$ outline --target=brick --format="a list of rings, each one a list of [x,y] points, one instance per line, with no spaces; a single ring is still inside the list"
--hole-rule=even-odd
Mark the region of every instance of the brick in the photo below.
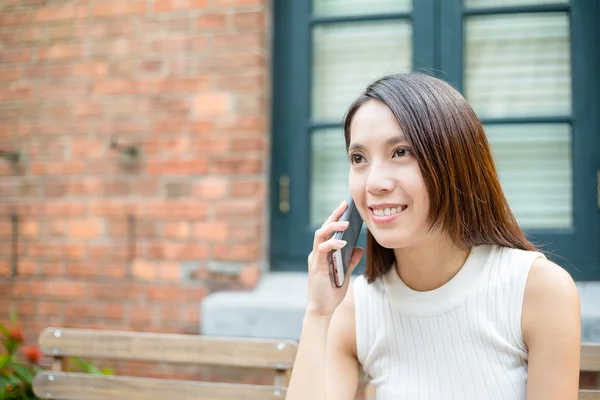
[[[38,303],[37,308],[37,312],[41,315],[46,317],[49,316],[63,316],[64,304],[62,303],[53,302],[47,301],[43,301]]]
[[[123,306],[120,304],[106,304],[104,308],[104,313],[103,317],[107,319],[115,319],[119,320],[123,318],[124,312]]]
[[[129,311],[130,319],[132,323],[136,323],[147,324],[151,323],[153,319],[153,310],[151,306],[147,305],[145,306],[130,306]]]
[[[238,134],[241,132],[264,132],[266,124],[264,117],[255,115],[233,115],[229,117],[221,119],[216,123],[215,129],[222,133],[233,133]]]
[[[181,278],[182,272],[180,262],[170,261],[159,262],[158,268],[159,272],[159,277],[161,282],[170,282],[177,283],[181,281],[182,277]]]
[[[13,11],[9,12],[4,12],[0,13],[0,27],[5,26],[18,25],[22,25],[30,23],[32,19],[32,14],[25,12],[16,12]]]
[[[39,60],[53,60],[66,59],[81,58],[83,55],[83,47],[79,45],[61,44],[57,44],[46,48],[42,48],[38,49],[37,56]]]
[[[48,25],[50,26],[41,25],[37,28],[38,32],[37,34],[45,36],[48,40],[52,42],[57,40],[68,39],[80,36],[76,34],[75,26],[71,24],[67,24],[63,25]]]
[[[208,2],[207,0],[155,0],[155,4],[154,9],[157,12],[175,11],[180,10],[198,9],[202,9],[206,7]]]
[[[237,199],[235,200],[230,200],[222,201],[215,205],[214,214],[216,218],[239,217],[254,217],[259,218],[262,216],[263,208],[263,203],[262,199]]]
[[[200,155],[204,155],[208,153],[225,153],[229,151],[231,147],[232,140],[228,137],[209,137],[196,140],[193,146],[193,150],[194,154]]]
[[[62,216],[66,217],[69,216],[74,217],[83,215],[85,211],[85,208],[83,204],[73,201],[49,201],[42,204],[36,205],[30,210],[33,215],[41,215],[45,216],[58,217]]]
[[[203,36],[174,37],[172,36],[167,38],[159,39],[150,42],[150,47],[153,52],[162,53],[168,53],[182,51],[197,52],[206,48],[206,38]]]
[[[78,83],[64,84],[63,85],[57,84],[51,84],[39,87],[36,91],[36,97],[39,99],[49,100],[54,99],[62,99],[69,98],[70,100],[83,99],[86,95],[88,91],[86,84],[82,82]],[[67,127],[58,120],[55,125],[41,125],[38,133],[55,134],[65,131]],[[47,129],[45,133],[43,129]]]
[[[89,318],[93,318],[95,319],[104,317],[105,312],[104,305],[97,303],[85,303],[76,302],[72,303],[65,303],[65,316],[68,317],[82,319]]]
[[[226,178],[216,177],[208,177],[204,178],[194,186],[193,191],[193,197],[199,197],[203,199],[212,200],[224,198],[227,194],[229,189],[229,182]]]
[[[250,180],[241,180],[237,181],[233,181],[231,184],[231,197],[247,197],[252,196],[256,198],[265,198],[266,194],[266,182],[262,181]]]
[[[208,209],[207,204],[203,202],[187,200],[173,200],[169,201],[153,201],[146,205],[146,215],[155,218],[184,218],[201,219],[206,217]]]
[[[105,265],[104,269],[104,273],[106,277],[116,279],[120,279],[118,280],[125,278],[127,275],[127,268],[125,264],[115,264],[109,263]]]
[[[233,221],[229,221],[229,240],[236,241],[246,242],[253,239],[262,237],[263,231],[261,227],[257,222]]]
[[[0,88],[0,102],[22,101],[31,99],[33,94],[32,88],[27,87],[19,87],[15,88]]]
[[[196,22],[196,27],[201,30],[207,30],[214,31],[223,30],[227,28],[227,14],[207,14],[199,17]]]
[[[0,63],[8,63],[27,62],[31,60],[31,54],[32,54],[30,49],[3,49],[0,53]]]
[[[70,161],[66,162],[43,163],[41,162],[31,163],[31,173],[34,175],[79,175],[83,173],[85,165],[82,161]]]
[[[263,159],[259,156],[244,156],[239,155],[235,156],[229,156],[226,158],[217,159],[212,162],[211,163],[209,171],[212,173],[225,174],[257,174],[263,172]]]
[[[125,38],[119,38],[106,42],[94,41],[90,47],[90,52],[92,57],[97,58],[104,57],[108,58],[129,57],[133,55],[141,54],[144,47],[142,42]]]
[[[36,261],[30,260],[19,260],[18,265],[18,275],[21,276],[34,276],[38,274],[38,264]]]
[[[132,268],[132,274],[136,279],[152,281],[152,280],[156,279],[157,275],[157,269],[153,262],[145,260],[138,259],[133,263]]]
[[[70,142],[70,149],[71,157],[75,158],[84,157],[97,157],[105,155],[108,147],[106,143],[97,139],[73,138]],[[87,189],[100,186],[100,182],[98,178],[91,177],[87,177],[78,183],[84,184],[89,187]],[[84,103],[77,106],[90,106]]]
[[[224,34],[213,35],[212,44],[212,50],[214,53],[237,52],[240,50],[259,49],[264,45],[265,39],[262,33],[240,32],[242,33]]]
[[[263,0],[215,0],[213,4],[216,6],[231,7],[236,6],[240,6],[253,5],[260,6],[263,4]]]
[[[258,264],[249,264],[244,267],[240,273],[239,278],[240,282],[242,286],[249,289],[253,289],[258,283],[262,274],[262,270]]]
[[[231,151],[255,151],[268,152],[268,142],[266,137],[262,136],[258,136],[256,137],[248,137],[236,138],[231,141]]]
[[[185,221],[176,221],[170,222],[168,221],[164,223],[164,237],[168,239],[186,239],[191,237],[191,226],[189,222]]]
[[[196,222],[193,229],[194,231],[194,236],[198,239],[202,241],[223,241],[227,239],[228,233],[228,228],[226,222]]]
[[[124,202],[120,200],[111,201],[105,200],[99,200],[97,201],[93,201],[89,203],[89,209],[91,215],[104,217],[109,216],[121,216],[134,214],[138,208],[135,204]]]
[[[233,14],[233,25],[238,32],[242,31],[257,30],[263,31],[266,30],[266,11],[254,11],[252,12],[237,13]]]
[[[144,300],[146,297],[147,290],[145,285],[133,283],[129,283],[114,281],[109,282],[97,282],[88,284],[88,290],[87,294],[89,298],[99,299],[106,299],[112,301],[123,300],[127,299],[132,300]]]
[[[131,0],[126,2],[116,1],[96,4],[93,9],[93,15],[96,17],[114,17],[136,15],[145,14],[146,10],[146,2]]]
[[[39,234],[39,225],[38,221],[30,219],[21,222],[19,230],[20,230],[20,234],[24,237],[29,239],[37,237]]]
[[[261,93],[266,86],[266,74],[262,71],[255,71],[251,72],[243,71],[242,72],[231,74],[222,74],[216,78],[216,82],[215,87],[221,90],[229,91],[242,92]]]
[[[55,277],[64,276],[65,272],[64,263],[60,262],[61,261],[55,262],[44,260],[39,262],[39,275],[43,277]]]
[[[89,258],[93,260],[116,261],[125,261],[128,257],[129,253],[129,249],[125,243],[120,243],[117,245],[116,243],[111,245],[94,245],[88,246],[88,254]]]
[[[79,103],[75,105],[73,111],[73,115],[80,117],[98,117],[104,115],[104,107],[102,104],[86,103]],[[101,150],[97,152],[97,154],[101,152]]]
[[[83,77],[103,77],[108,75],[108,64],[105,62],[84,62],[77,64],[73,65],[70,69],[72,76]]]
[[[53,6],[44,7],[36,11],[35,16],[35,20],[38,22],[43,22],[63,20],[72,20],[85,18],[87,15],[87,6],[83,5],[79,5],[69,4],[71,5]]]
[[[23,28],[18,29],[0,30],[0,42],[7,47],[12,46],[17,46],[22,45],[26,43],[39,41],[44,39],[44,35],[38,30],[31,28]]]
[[[99,236],[101,232],[101,228],[100,221],[96,219],[85,219],[83,220],[74,220],[70,222],[69,231],[69,237],[76,239],[89,239],[94,238]]]
[[[207,245],[199,244],[183,244],[168,242],[164,242],[156,243],[152,243],[149,248],[149,257],[170,261],[201,260],[206,260],[209,256],[209,248]]]
[[[82,282],[63,280],[51,280],[53,281],[37,282],[30,282],[30,286],[31,294],[35,295],[46,296],[59,299],[79,299],[84,297],[86,293],[86,284]]]
[[[261,255],[261,250],[257,242],[260,240],[256,240],[253,244],[216,244],[213,250],[213,260],[230,261],[251,261],[258,260]]]
[[[207,117],[214,117],[230,113],[231,112],[232,106],[232,100],[230,95],[226,93],[216,92],[212,93],[202,93],[195,97],[194,104],[194,111],[196,116]]]
[[[150,162],[146,163],[146,169],[149,174],[160,175],[177,175],[202,174],[207,172],[208,168],[208,163],[206,160],[197,159],[193,160],[160,161]]]
[[[68,260],[77,261],[83,259],[84,248],[78,245],[56,244],[44,244],[29,244],[29,255],[37,259]]]
[[[84,263],[69,262],[66,266],[66,274],[70,277],[87,277],[85,278],[99,277],[103,276],[101,265],[95,264],[93,260],[92,262]]]

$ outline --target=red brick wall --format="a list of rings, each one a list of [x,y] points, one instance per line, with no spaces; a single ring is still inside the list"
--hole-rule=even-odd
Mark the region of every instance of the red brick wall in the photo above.
[[[266,0],[72,0],[2,0],[0,6],[0,149],[22,151],[28,156],[28,163],[16,169],[0,159],[0,320],[6,321],[10,307],[16,307],[22,317],[28,340],[34,340],[40,329],[49,325],[60,325],[170,332],[198,333],[200,301],[213,290],[254,286],[266,255],[266,198],[269,134],[270,10]],[[138,162],[128,167],[109,146],[113,137],[124,145],[134,144],[142,151]],[[11,215],[14,211],[19,217],[19,246],[18,277],[11,277]],[[135,216],[135,256],[131,259],[128,219]]]

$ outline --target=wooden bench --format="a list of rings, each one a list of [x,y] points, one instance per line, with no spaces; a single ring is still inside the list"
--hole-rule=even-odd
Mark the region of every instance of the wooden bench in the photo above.
[[[580,371],[585,372],[591,372],[600,373],[600,343],[596,344],[584,343],[581,348],[581,354]],[[579,400],[600,400],[600,390],[596,389],[581,389],[579,392]],[[365,392],[365,400],[375,400],[375,388],[371,385],[367,385]]]
[[[169,334],[58,328],[47,328],[39,335],[39,344],[42,351],[53,358],[52,371],[40,371],[33,380],[34,393],[41,399],[116,400],[131,400],[135,399],[154,400],[174,399],[183,400],[251,400],[284,399],[297,349],[297,342],[289,340],[281,340],[238,338],[220,338],[197,335]],[[123,376],[112,376],[65,372],[63,366],[66,357],[78,357],[95,360],[99,359],[221,366],[271,370],[274,374],[273,385],[253,385],[237,383],[223,383]]]
[[[583,343],[581,350],[581,365],[580,370],[583,372],[594,372],[600,374],[600,343]],[[579,400],[600,400],[600,389],[581,389],[579,396]],[[600,382],[596,383],[600,385]]]

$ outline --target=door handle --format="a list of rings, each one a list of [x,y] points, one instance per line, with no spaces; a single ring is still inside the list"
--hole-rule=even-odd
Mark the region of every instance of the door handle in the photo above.
[[[290,209],[290,189],[289,191],[290,181],[289,176],[285,175],[281,175],[279,179],[279,209],[282,214],[287,214]]]

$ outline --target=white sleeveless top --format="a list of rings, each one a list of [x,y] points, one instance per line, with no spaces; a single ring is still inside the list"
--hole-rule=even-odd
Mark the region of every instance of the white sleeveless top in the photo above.
[[[437,289],[425,292],[414,291],[400,279],[394,266],[389,273],[369,285],[362,275],[354,280],[357,355],[363,369],[375,387],[377,400],[487,400],[525,400],[526,394],[528,351],[522,340],[521,319],[524,290],[531,265],[536,258],[544,257],[541,253],[491,246],[480,246],[472,249],[463,267],[449,282]]]

